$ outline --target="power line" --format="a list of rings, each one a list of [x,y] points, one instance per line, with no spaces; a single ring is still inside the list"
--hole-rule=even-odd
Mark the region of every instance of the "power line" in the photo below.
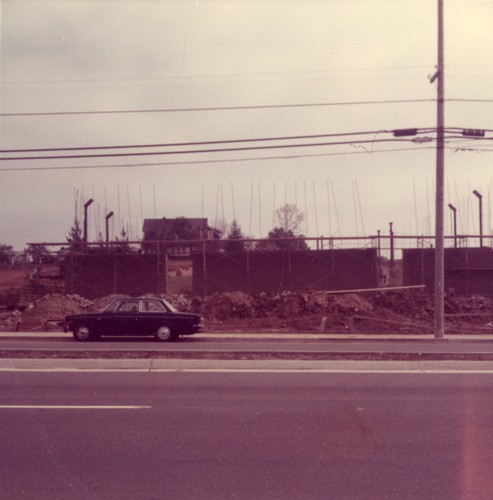
[[[43,148],[0,150],[0,153],[17,153],[40,152],[71,151],[100,150],[128,149],[143,148],[172,147],[183,147],[220,144],[245,143],[258,142],[296,140],[335,137],[342,137],[362,135],[376,135],[380,133],[388,133],[392,131],[388,130],[379,130],[377,131],[366,131],[341,133],[286,136],[270,137],[243,139],[236,139],[190,142],[149,144],[105,146],[75,147],[57,148]],[[432,129],[418,129],[421,131],[427,131]]]
[[[445,99],[446,102],[463,102],[468,103],[466,102],[485,103],[493,103],[493,99],[468,99],[448,98],[450,99]]]
[[[419,146],[421,147],[383,149],[371,151],[365,150],[328,153],[273,156],[246,158],[217,159],[209,160],[199,160],[179,162],[159,162],[116,164],[92,165],[72,165],[58,166],[36,167],[14,167],[0,168],[0,172],[27,171],[46,171],[69,170],[104,169],[147,167],[189,165],[214,164],[278,160],[285,160],[337,156],[344,156],[361,155],[400,152],[410,152],[426,150],[435,150],[434,146]],[[456,147],[448,146],[447,149],[455,153],[462,152],[493,152],[493,149],[483,148],[461,147]]]
[[[10,153],[54,152],[73,151],[132,149],[141,148],[203,146],[222,144],[249,143],[272,141],[286,141],[286,140],[327,138],[369,135],[375,136],[370,140],[352,140],[329,142],[282,144],[262,146],[199,149],[195,150],[153,151],[136,152],[85,154],[30,156],[0,157],[0,161],[19,161],[30,160],[100,158],[111,157],[146,156],[189,154],[195,154],[273,149],[351,145],[398,141],[419,142],[430,142],[434,139],[429,136],[411,139],[402,137],[394,138],[377,139],[376,136],[380,133],[388,133],[392,131],[380,130],[375,131],[297,136],[285,136],[261,138],[222,140],[181,143],[152,144],[140,145],[97,146],[83,147],[1,150],[1,154]],[[493,138],[478,137],[448,136],[447,139],[464,141],[475,140],[492,140]],[[417,133],[436,133],[432,128],[420,128]],[[453,133],[458,129],[451,128],[446,130]]]
[[[376,136],[382,133],[390,133],[395,131],[382,129],[383,130],[351,132],[324,134],[319,134],[288,136],[266,137],[243,139],[235,139],[204,141],[169,143],[143,144],[135,144],[107,146],[70,147],[56,148],[34,148],[10,149],[0,150],[0,154],[43,152],[74,151],[109,150],[147,148],[176,147],[184,147],[220,144],[248,143],[274,141],[301,140],[321,138],[372,135]],[[481,136],[466,136],[463,135],[459,136],[449,136],[448,139],[475,140],[481,139],[492,140]],[[419,133],[434,133],[437,131],[432,127],[420,127],[415,129]],[[458,131],[465,130],[459,127],[447,127],[444,131],[452,133]],[[493,132],[493,130],[482,129],[485,132]]]
[[[187,150],[162,151],[144,152],[116,153],[94,154],[66,155],[36,156],[5,157],[0,159],[2,161],[46,160],[94,158],[118,157],[141,156],[178,155],[187,154],[192,154],[215,153],[243,151],[248,151],[278,149],[316,147],[363,144],[372,144],[386,142],[398,142],[403,141],[410,142],[409,139],[398,138],[374,139],[370,140],[346,141],[284,144],[278,145],[238,147],[230,148],[222,148]]]
[[[427,65],[413,65],[409,66],[397,66],[393,67],[383,66],[341,68],[309,70],[287,71],[254,72],[242,73],[229,73],[203,74],[171,76],[121,78],[95,78],[52,80],[38,80],[34,81],[16,80],[3,81],[2,84],[6,86],[12,85],[13,86],[25,85],[29,86],[36,85],[52,85],[108,83],[109,84],[153,82],[160,84],[164,82],[173,82],[185,80],[209,80],[231,78],[256,78],[261,77],[265,78],[296,75],[316,75],[331,74],[341,72],[364,72],[387,71],[418,70],[428,69]],[[472,66],[472,68],[488,68],[488,66],[481,65],[479,66]]]
[[[130,114],[163,113],[204,112],[249,110],[268,109],[281,109],[300,108],[323,107],[348,106],[369,105],[406,104],[436,102],[434,99],[402,99],[398,100],[349,101],[337,102],[301,103],[240,106],[230,106],[208,107],[146,109],[124,110],[104,110],[82,111],[42,112],[34,112],[0,113],[0,117],[25,117],[91,115]],[[493,99],[474,99],[448,98],[444,102],[460,102],[493,103]]]
[[[229,148],[196,150],[151,152],[85,155],[67,155],[45,156],[13,157],[0,158],[0,161],[56,159],[69,159],[124,156],[142,156],[201,153],[248,150],[299,147],[312,147],[334,145],[350,145],[383,142],[394,140],[406,140],[417,143],[424,142],[430,142],[434,139],[428,136],[411,139],[376,139],[377,134],[394,132],[394,137],[396,131],[386,130],[378,130],[376,131],[368,131],[290,136],[265,137],[259,138],[222,140],[191,142],[130,145],[51,148],[38,148],[22,149],[0,150],[0,154],[46,152],[82,151],[99,150],[111,150],[166,147],[183,147],[225,144],[265,142],[270,141],[303,140],[320,138],[357,136],[366,135],[371,135],[375,137],[370,141],[354,140],[337,142],[290,144],[267,146],[258,146],[246,148]],[[481,136],[462,136],[451,135],[445,139],[464,142],[474,140],[493,140],[493,138]],[[433,128],[417,128],[412,130],[416,133],[436,133]],[[450,134],[462,129],[455,127],[446,128]]]
[[[242,106],[216,107],[173,108],[155,109],[117,110],[72,111],[60,112],[36,112],[0,113],[0,117],[58,116],[79,115],[95,115],[118,114],[157,113],[199,112],[224,111],[271,109],[305,108],[316,107],[347,106],[390,104],[402,104],[435,102],[434,99],[404,99],[400,100],[385,100],[363,101],[331,102],[283,104]]]
[[[362,155],[382,153],[401,152],[411,152],[423,150],[434,150],[434,146],[420,146],[409,148],[400,148],[384,149],[371,151],[365,150],[341,152],[313,154],[306,154],[242,158],[204,160],[197,160],[177,162],[157,162],[141,163],[119,164],[91,165],[72,165],[58,166],[36,167],[14,167],[0,168],[0,172],[23,171],[69,170],[116,168],[126,168],[156,166],[200,165],[201,164],[215,164],[245,162],[277,160],[286,160],[306,158],[337,156]]]

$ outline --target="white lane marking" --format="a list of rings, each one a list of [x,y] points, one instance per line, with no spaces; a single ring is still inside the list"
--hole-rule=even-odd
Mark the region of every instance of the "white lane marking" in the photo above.
[[[44,369],[22,368],[0,368],[0,372],[22,372],[45,373],[83,373],[83,372],[96,373],[198,373],[271,373],[336,374],[411,374],[415,375],[426,374],[478,374],[493,375],[493,369],[445,369],[421,368],[413,369],[325,369],[270,369],[258,368],[248,369],[226,368],[221,369],[213,368],[150,368],[114,369],[66,368]]]
[[[115,406],[73,405],[0,405],[0,409],[66,409],[70,410],[74,409],[79,410],[79,409],[100,410],[126,410],[149,409],[153,406]]]

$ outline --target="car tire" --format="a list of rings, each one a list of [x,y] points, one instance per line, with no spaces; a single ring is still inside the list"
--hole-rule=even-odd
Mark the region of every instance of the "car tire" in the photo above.
[[[92,332],[90,328],[87,324],[83,323],[79,323],[81,324],[76,324],[73,331],[73,337],[78,341],[88,341],[92,340],[93,336]]]
[[[155,334],[156,339],[161,342],[170,342],[174,340],[175,340],[176,336],[169,326],[163,325],[159,327],[158,328]]]

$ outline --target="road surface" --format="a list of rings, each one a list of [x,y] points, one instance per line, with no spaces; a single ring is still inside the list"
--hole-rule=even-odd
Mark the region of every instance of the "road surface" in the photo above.
[[[493,487],[493,373],[402,373],[394,372],[370,373],[234,372],[190,372],[149,373],[114,372],[94,373],[69,373],[1,371],[0,376],[0,435],[2,444],[0,478],[3,498],[48,499],[155,499],[162,498],[185,499],[413,499],[490,498]]]

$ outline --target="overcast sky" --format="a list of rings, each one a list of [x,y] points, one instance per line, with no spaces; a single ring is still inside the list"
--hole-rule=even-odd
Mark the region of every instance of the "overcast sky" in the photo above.
[[[335,0],[315,1],[257,0],[243,1],[1,0],[1,93],[0,140],[2,151],[163,144],[179,145],[161,148],[1,153],[0,158],[141,153],[135,156],[16,160],[0,161],[0,241],[21,250],[27,242],[63,242],[85,199],[95,199],[89,214],[90,239],[104,231],[104,215],[113,210],[112,236],[127,226],[132,239],[140,239],[143,217],[207,217],[211,225],[236,218],[246,236],[265,237],[274,224],[273,211],[285,203],[296,203],[307,218],[301,232],[308,235],[359,236],[387,232],[391,220],[398,235],[434,232],[435,151],[432,132],[420,134],[424,142],[380,142],[393,137],[389,129],[436,127],[436,85],[428,80],[435,71],[437,55],[437,3],[432,0]],[[493,138],[493,1],[445,0],[446,127],[487,129],[486,137]],[[485,197],[485,231],[491,231],[492,149],[491,140],[450,139],[446,152],[446,201],[458,206],[460,233],[478,232],[477,201],[470,191],[477,188]],[[220,141],[288,137],[283,141],[226,143]],[[304,139],[290,137],[370,132],[370,134]],[[347,144],[304,147],[299,144],[336,142]],[[274,145],[283,148],[216,151]],[[105,111],[142,111],[130,113],[79,113]],[[211,140],[219,144],[181,146]],[[206,149],[217,150],[204,153],[183,153]],[[449,212],[446,231],[450,235]]]

